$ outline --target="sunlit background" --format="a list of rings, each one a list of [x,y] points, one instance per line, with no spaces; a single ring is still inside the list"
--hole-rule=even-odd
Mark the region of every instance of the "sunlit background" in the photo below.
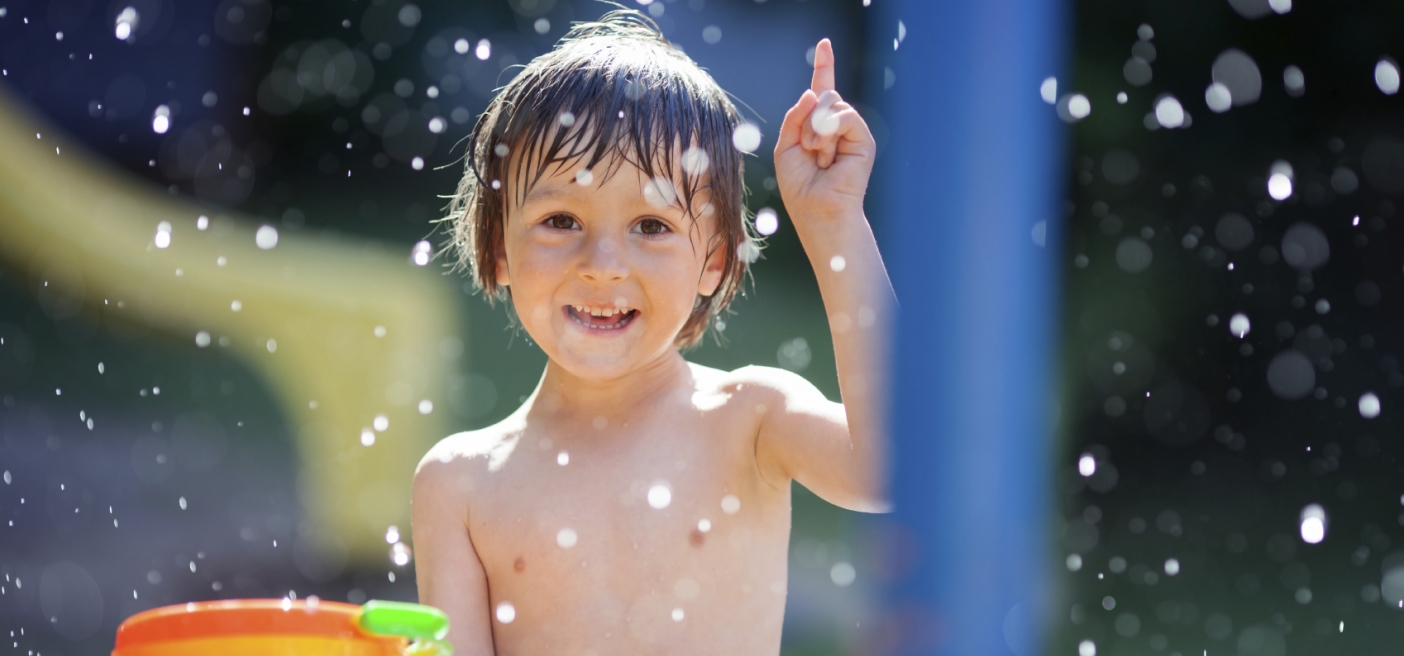
[[[0,653],[95,654],[109,651],[117,623],[138,610],[199,599],[317,595],[331,600],[416,599],[407,507],[412,466],[438,437],[500,420],[533,389],[545,357],[438,256],[444,238],[433,227],[461,171],[462,137],[512,68],[547,50],[574,20],[594,18],[610,7],[590,0],[491,0],[445,3],[224,0],[0,0],[0,632]],[[1007,248],[1054,248],[1062,271],[1057,390],[1058,453],[1049,498],[1047,654],[1387,654],[1404,630],[1404,501],[1399,439],[1401,252],[1397,198],[1404,190],[1404,123],[1399,94],[1404,8],[1390,1],[1293,4],[1290,0],[1084,1],[1069,4],[1070,60],[1030,95],[1066,124],[1065,209]],[[755,363],[794,369],[837,399],[833,358],[817,289],[771,179],[769,150],[784,110],[808,84],[809,48],[823,35],[836,41],[840,91],[858,103],[879,141],[874,187],[881,194],[892,164],[881,156],[898,130],[885,119],[885,92],[922,81],[898,79],[887,59],[911,35],[864,0],[658,0],[640,7],[745,106],[765,137],[747,169],[750,203],[774,234],[723,334],[690,354],[699,363],[728,368]],[[784,654],[867,653],[882,584],[901,569],[879,556],[873,523],[822,503],[797,486]],[[894,244],[881,212],[869,212],[882,243]]]

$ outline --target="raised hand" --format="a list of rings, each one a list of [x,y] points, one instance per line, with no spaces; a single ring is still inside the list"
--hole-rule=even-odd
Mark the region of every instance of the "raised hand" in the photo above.
[[[862,215],[862,203],[876,150],[874,141],[865,122],[854,108],[843,100],[835,89],[834,56],[830,41],[826,37],[816,46],[811,87],[786,114],[774,153],[777,179],[786,208],[799,230],[803,222]]]

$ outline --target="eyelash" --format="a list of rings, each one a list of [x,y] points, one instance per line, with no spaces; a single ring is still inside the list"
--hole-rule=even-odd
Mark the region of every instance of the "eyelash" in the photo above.
[[[554,214],[547,217],[544,222],[549,227],[558,230],[570,230],[579,226],[578,221],[572,216],[565,214]],[[557,224],[558,219],[564,219],[570,222],[571,226],[563,227]]]
[[[640,233],[648,237],[660,236],[671,231],[667,224],[660,220],[655,218],[645,218],[636,225],[639,229]],[[657,226],[659,232],[646,232],[642,229],[645,225],[651,223]]]
[[[654,237],[663,235],[671,232],[669,226],[660,219],[650,217],[642,220],[635,225],[639,233],[647,237]],[[552,214],[542,222],[552,229],[564,231],[575,229],[579,227],[578,220],[567,214]],[[656,226],[657,232],[647,232],[643,226],[648,225]],[[557,224],[562,220],[568,221],[569,225],[565,227]]]

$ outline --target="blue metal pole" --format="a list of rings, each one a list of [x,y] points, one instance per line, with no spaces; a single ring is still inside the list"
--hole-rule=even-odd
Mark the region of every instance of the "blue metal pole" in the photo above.
[[[1054,410],[1051,381],[1056,339],[1062,184],[1060,166],[1062,132],[1054,108],[1040,99],[1040,82],[1061,72],[1067,6],[1063,0],[896,0],[879,10],[878,43],[887,49],[899,35],[899,19],[906,33],[895,53],[895,83],[888,93],[894,152],[884,184],[886,241],[891,245],[893,276],[902,308],[893,346],[894,378],[894,558],[885,636],[897,653],[1030,656],[1041,653],[1048,593],[1050,482]]]

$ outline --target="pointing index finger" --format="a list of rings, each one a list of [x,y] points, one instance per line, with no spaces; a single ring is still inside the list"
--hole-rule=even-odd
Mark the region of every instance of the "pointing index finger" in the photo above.
[[[814,67],[811,88],[816,94],[821,94],[825,91],[835,90],[834,57],[831,43],[828,38],[824,38],[816,45],[814,57]]]

